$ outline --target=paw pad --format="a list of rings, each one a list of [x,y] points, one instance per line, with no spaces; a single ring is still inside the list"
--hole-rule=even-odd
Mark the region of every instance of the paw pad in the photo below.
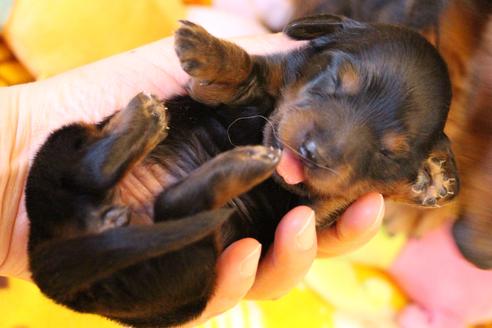
[[[447,176],[448,168],[448,163],[445,159],[432,157],[425,161],[425,162],[419,173],[415,182],[412,186],[412,191],[415,197],[415,201],[425,207],[440,207],[449,201],[454,198],[457,187],[456,178],[451,178]]]
[[[215,60],[217,50],[220,46],[216,44],[216,39],[211,35],[202,27],[188,21],[181,21],[181,27],[175,32],[175,50],[177,55],[180,60],[182,68],[189,74],[194,77],[202,77],[202,75],[207,75],[209,69],[217,64]]]

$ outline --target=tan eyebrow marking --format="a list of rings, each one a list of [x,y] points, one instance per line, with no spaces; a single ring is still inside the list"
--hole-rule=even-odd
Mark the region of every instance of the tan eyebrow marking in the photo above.
[[[359,74],[351,64],[345,64],[340,70],[340,76],[339,76],[341,83],[341,87],[342,91],[350,95],[353,95],[360,91],[361,83]]]
[[[382,138],[382,143],[384,147],[393,152],[398,153],[409,151],[410,148],[408,143],[407,138],[404,133],[390,132],[385,134]]]

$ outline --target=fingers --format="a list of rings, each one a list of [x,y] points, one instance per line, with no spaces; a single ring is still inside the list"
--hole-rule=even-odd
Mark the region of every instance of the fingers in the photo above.
[[[228,247],[221,255],[217,264],[217,283],[215,292],[213,297],[209,302],[203,314],[196,320],[183,327],[192,327],[205,321],[235,306],[247,294],[248,298],[261,299],[268,299],[277,298],[285,294],[297,284],[302,279],[309,269],[316,255],[316,235],[314,213],[309,207],[301,206],[289,212],[282,220],[277,228],[274,244],[261,262],[259,269],[258,264],[261,253],[261,246],[256,240],[248,238],[237,241]]]
[[[255,283],[252,288],[247,294],[247,298],[254,299],[271,299],[281,297],[301,281],[309,269],[316,255],[316,234],[314,213],[309,207],[301,206],[290,211],[281,221],[277,228],[274,243],[260,264]]]
[[[247,238],[234,243],[226,249],[220,257],[217,266],[217,283],[216,292],[201,317],[185,327],[191,327],[233,307],[245,296],[250,299],[273,299],[281,297],[298,284],[306,274],[315,258],[319,247],[319,256],[333,256],[340,255],[358,248],[370,240],[377,232],[381,224],[384,213],[384,201],[381,195],[377,193],[371,193],[362,197],[347,209],[335,226],[318,234],[318,241],[316,236],[315,219],[314,213],[309,207],[300,206],[292,210],[282,219],[277,228],[273,244],[258,266],[258,262],[261,254],[261,245],[253,239]]]
[[[251,238],[247,238],[238,241],[230,245],[221,255],[217,263],[217,275],[215,291],[205,310],[199,318],[188,324],[184,327],[192,327],[232,308],[242,299],[254,283],[256,273],[261,252],[261,244],[257,241]]]
[[[384,200],[381,194],[375,193],[369,193],[359,199],[348,208],[334,226],[318,233],[318,256],[325,257],[341,255],[356,249],[368,242],[378,231],[382,223],[384,215]]]
[[[254,282],[259,260],[261,253],[261,246],[256,240],[248,238],[237,242],[228,247],[225,252],[221,255],[217,265],[217,286],[214,297],[209,304],[207,311],[214,315],[221,313],[234,306],[243,298],[252,286]],[[232,265],[236,263],[239,265]]]

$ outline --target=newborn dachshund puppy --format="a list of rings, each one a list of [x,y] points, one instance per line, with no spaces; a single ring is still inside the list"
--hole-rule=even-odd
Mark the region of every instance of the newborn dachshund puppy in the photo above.
[[[139,93],[125,108],[97,125],[77,123],[62,128],[51,135],[38,153],[29,174],[26,191],[26,205],[31,224],[29,255],[33,280],[48,297],[77,311],[96,313],[125,324],[140,327],[173,326],[190,320],[201,314],[214,290],[216,261],[222,250],[236,240],[246,237],[256,238],[267,248],[272,241],[279,218],[296,205],[309,203],[316,211],[318,229],[328,226],[359,196],[374,190],[394,199],[420,206],[434,207],[444,205],[456,195],[459,186],[453,156],[443,129],[449,107],[451,92],[446,66],[434,48],[415,32],[395,26],[364,24],[340,16],[325,15],[294,20],[285,30],[293,38],[311,40],[308,44],[292,52],[268,56],[252,56],[236,45],[217,39],[195,24],[186,21],[176,33],[175,47],[182,66],[191,77],[188,97],[179,97],[162,103],[154,97]],[[157,195],[150,209],[133,207],[125,203],[120,191],[122,178],[137,165],[161,167],[173,183]],[[273,172],[282,155],[286,164],[298,171],[296,185],[289,185]]]

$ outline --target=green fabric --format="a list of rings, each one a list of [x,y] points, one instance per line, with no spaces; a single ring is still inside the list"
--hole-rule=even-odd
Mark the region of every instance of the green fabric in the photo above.
[[[1,30],[6,22],[12,6],[13,2],[13,0],[0,0],[0,30]]]

